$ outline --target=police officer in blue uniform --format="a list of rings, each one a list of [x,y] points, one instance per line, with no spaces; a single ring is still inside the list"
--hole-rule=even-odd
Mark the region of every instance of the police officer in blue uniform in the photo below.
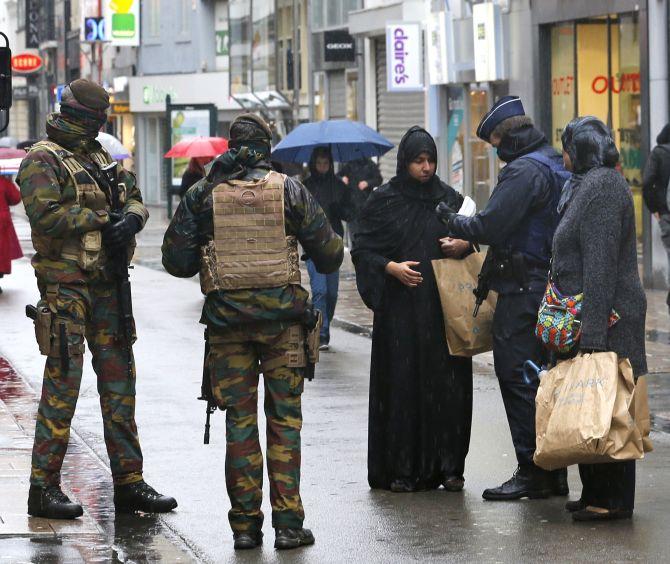
[[[482,497],[488,500],[511,500],[523,498],[545,498],[551,495],[568,495],[567,471],[546,472],[533,463],[535,444],[535,400],[538,384],[537,378],[529,380],[524,377],[523,365],[527,359],[542,364],[542,348],[534,333],[538,309],[547,283],[553,235],[558,221],[557,207],[563,183],[570,176],[563,167],[562,158],[549,144],[544,135],[534,127],[518,96],[507,96],[500,99],[482,119],[477,130],[477,136],[494,146],[500,159],[507,163],[498,176],[498,182],[484,210],[471,217],[460,216],[441,203],[437,212],[456,238],[491,246],[485,267],[490,274],[490,288],[499,294],[493,325],[493,345],[494,361],[519,466],[511,478],[498,487],[485,490]]]

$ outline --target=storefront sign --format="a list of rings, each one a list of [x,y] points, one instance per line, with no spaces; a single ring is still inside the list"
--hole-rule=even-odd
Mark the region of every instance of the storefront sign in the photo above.
[[[502,31],[502,19],[499,5],[491,3],[485,3],[472,6],[473,16],[474,49],[475,67],[475,78],[477,82],[505,80],[504,63],[504,49]]]
[[[84,17],[80,38],[82,42],[97,42],[106,40],[105,29],[105,19],[100,17]]]
[[[20,53],[14,56],[11,59],[12,70],[19,73],[24,73],[26,74],[35,72],[41,68],[43,64],[42,58],[38,55],[31,53]]]
[[[389,92],[408,92],[424,90],[423,73],[423,51],[421,27],[421,23],[412,23],[403,22],[395,24],[387,24],[386,29],[386,52],[387,88]]]
[[[344,30],[324,31],[324,45],[325,49],[324,58],[325,62],[355,62],[355,39],[346,31]]]
[[[216,56],[229,56],[229,34],[228,30],[220,30],[215,32],[216,46]]]
[[[429,81],[430,85],[437,85],[450,83],[455,81],[454,76],[454,57],[452,20],[451,15],[443,11],[436,14],[428,21],[427,34]]]
[[[27,85],[23,86],[13,86],[13,96],[14,100],[26,100],[30,99],[37,98],[39,94],[39,88],[35,85]]]
[[[165,112],[165,97],[170,94],[173,104],[193,104],[214,103],[219,110],[236,110],[241,108],[229,95],[229,77],[227,72],[209,72],[177,75],[153,75],[129,77],[129,99],[131,112]]]
[[[40,10],[41,0],[25,0],[25,44],[26,48],[38,48],[40,43],[40,35],[39,31],[40,23]]]
[[[104,0],[103,5],[103,13],[105,21],[106,39],[116,46],[140,46],[140,0]]]
[[[112,102],[110,108],[110,112],[113,114],[126,114],[130,113],[130,106],[129,102]]]

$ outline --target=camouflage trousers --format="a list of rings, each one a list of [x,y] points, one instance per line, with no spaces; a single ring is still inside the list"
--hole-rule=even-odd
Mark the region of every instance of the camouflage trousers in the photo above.
[[[301,399],[304,383],[304,330],[299,324],[283,330],[273,325],[264,325],[224,331],[209,327],[210,350],[208,360],[212,383],[212,390],[218,406],[226,409],[226,456],[225,469],[227,490],[231,504],[229,521],[234,532],[260,530],[264,517],[261,510],[263,477],[263,457],[259,440],[257,411],[259,372],[263,373],[265,393],[264,407],[267,425],[267,462],[273,527],[302,527],[304,512],[299,492],[301,455],[300,444],[300,433],[302,425]]]
[[[132,375],[128,369],[128,355],[119,321],[116,285],[108,282],[98,282],[86,285],[71,284],[47,285],[38,279],[38,284],[42,298],[40,305],[49,305],[52,311],[51,344],[45,367],[41,397],[38,410],[32,459],[31,483],[40,486],[59,484],[61,467],[68,446],[71,422],[79,394],[83,367],[84,337],[92,354],[92,363],[96,375],[104,428],[104,436],[114,482],[117,486],[141,481],[143,461],[135,421],[135,369],[131,351]],[[67,370],[63,370],[61,359],[60,332],[61,324],[65,325],[69,356]]]

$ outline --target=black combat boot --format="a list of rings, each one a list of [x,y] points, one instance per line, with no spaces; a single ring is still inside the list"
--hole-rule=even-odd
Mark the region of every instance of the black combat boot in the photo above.
[[[170,511],[177,507],[177,503],[174,498],[160,494],[156,491],[144,481],[121,486],[114,486],[114,503],[116,511],[122,513],[132,513],[136,511],[141,511],[147,513],[165,513]]]
[[[301,528],[277,528],[275,532],[275,542],[274,547],[280,550],[291,549],[314,544],[315,539],[312,533],[309,529]]]
[[[483,496],[484,500],[499,501],[516,500],[526,497],[530,499],[546,498],[550,496],[552,491],[549,473],[533,465],[520,465],[510,479],[497,488],[491,488],[484,491]]]
[[[67,495],[62,492],[60,486],[52,486],[42,487],[31,484],[29,489],[28,508],[28,514],[35,517],[40,517],[52,519],[74,519],[83,515],[83,510],[81,505],[72,502]]]
[[[263,533],[259,531],[257,532],[235,532],[233,536],[234,542],[234,550],[244,550],[253,549],[261,546],[263,542]]]

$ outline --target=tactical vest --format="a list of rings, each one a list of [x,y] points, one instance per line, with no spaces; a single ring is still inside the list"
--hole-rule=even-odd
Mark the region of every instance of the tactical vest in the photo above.
[[[551,255],[553,236],[559,221],[559,215],[557,209],[560,196],[565,181],[570,177],[570,173],[564,168],[562,160],[558,156],[551,158],[537,151],[520,157],[536,161],[545,172],[551,185],[551,190],[549,198],[526,218],[523,223],[510,238],[511,252],[520,252],[529,262],[529,267],[535,267],[548,268]]]
[[[285,175],[270,171],[263,179],[248,181],[234,180],[216,186],[212,192],[214,233],[213,240],[201,248],[201,263],[200,280],[202,292],[206,295],[213,291],[272,288],[300,283],[299,260],[296,237],[285,236],[284,191]]]
[[[65,238],[57,238],[32,232],[32,240],[35,251],[44,257],[54,260],[64,259],[75,261],[83,271],[92,271],[103,266],[106,261],[100,229]],[[54,155],[60,163],[64,166],[72,180],[76,193],[76,200],[68,199],[60,202],[63,207],[78,205],[90,209],[94,212],[109,211],[109,205],[106,195],[73,154],[59,145],[51,141],[43,140],[32,146],[30,152],[37,150],[45,150]],[[112,163],[111,157],[103,150],[87,154],[100,168]],[[120,198],[121,206],[125,203],[126,196],[124,186],[120,184]]]

